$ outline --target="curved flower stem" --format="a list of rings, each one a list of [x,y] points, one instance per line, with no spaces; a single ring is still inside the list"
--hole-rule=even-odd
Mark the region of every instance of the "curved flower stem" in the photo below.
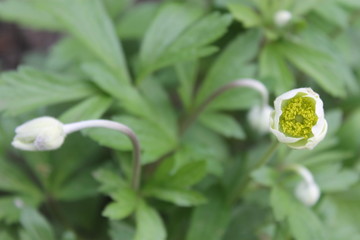
[[[297,164],[290,164],[285,166],[281,168],[284,170],[290,170],[298,174],[303,180],[309,184],[315,182],[312,173],[307,168],[301,165]]]
[[[195,109],[187,120],[186,119],[184,123],[181,127],[180,129],[180,133],[182,136],[185,132],[197,118],[213,100],[223,93],[230,89],[236,88],[239,87],[244,87],[251,88],[257,91],[261,94],[262,98],[262,106],[266,106],[268,103],[269,96],[266,87],[260,82],[256,80],[252,79],[238,79],[223,86],[214,91],[207,99],[196,108]]]
[[[128,136],[132,144],[134,149],[133,154],[133,170],[131,184],[134,190],[138,190],[141,176],[141,164],[140,153],[141,149],[140,144],[136,135],[130,128],[123,124],[117,122],[106,120],[85,120],[87,121],[82,121],[68,124],[64,125],[64,130],[66,134],[69,134],[76,131],[88,128],[100,127],[112,129],[119,131],[124,134]]]

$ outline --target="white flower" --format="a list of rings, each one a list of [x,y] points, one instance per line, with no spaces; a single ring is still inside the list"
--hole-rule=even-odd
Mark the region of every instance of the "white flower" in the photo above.
[[[319,200],[320,196],[320,190],[318,186],[315,182],[316,181],[301,181],[297,186],[295,190],[295,194],[298,199],[304,204],[308,206],[313,206]]]
[[[274,102],[275,110],[271,113],[270,122],[270,129],[280,142],[287,144],[289,147],[297,149],[313,149],[325,137],[327,130],[327,122],[324,117],[323,103],[318,94],[314,92],[311,88],[298,88],[285,93],[276,98]]]
[[[302,179],[295,189],[294,193],[298,200],[302,202],[304,204],[308,206],[312,206],[317,203],[319,199],[321,194],[319,186],[317,185],[311,172],[305,167],[301,165],[296,164],[293,164],[286,166],[285,169],[291,170],[297,173]]]
[[[274,20],[275,24],[279,27],[283,27],[283,26],[287,25],[292,18],[292,13],[286,10],[280,10],[275,13]]]
[[[61,122],[54,118],[50,117],[41,117],[29,121],[16,128],[15,132],[16,134],[12,143],[13,146],[20,149],[30,151],[38,151],[51,150],[59,148],[63,143],[64,139],[66,135],[64,131],[64,126]]]
[[[248,115],[248,121],[251,127],[256,130],[261,134],[265,134],[265,133],[269,132],[270,116],[270,115],[273,110],[273,108],[268,105],[264,106],[255,105],[250,111]]]

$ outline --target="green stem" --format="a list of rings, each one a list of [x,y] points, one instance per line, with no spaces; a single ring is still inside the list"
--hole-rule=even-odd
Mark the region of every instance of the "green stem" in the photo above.
[[[99,119],[100,120],[88,120],[64,125],[64,130],[67,135],[73,132],[87,128],[102,127],[111,129],[116,130],[128,136],[133,146],[133,170],[131,184],[133,189],[136,191],[140,188],[139,187],[141,176],[141,147],[138,139],[135,133],[127,126],[123,124],[116,122],[107,120],[103,120]]]
[[[193,110],[189,117],[184,121],[180,128],[180,136],[182,136],[186,131],[195,121],[198,117],[206,108],[211,102],[223,93],[227,91],[228,90],[235,88],[240,88],[244,87],[247,88],[251,88],[257,91],[261,94],[262,98],[262,106],[266,106],[268,103],[268,98],[269,98],[267,89],[266,88],[262,83],[256,80],[252,79],[239,79],[224,85],[216,90],[197,107]]]
[[[250,172],[251,172],[257,169],[266,164],[273,155],[279,146],[279,141],[275,140],[277,141],[274,141],[268,150],[256,164],[251,168]]]

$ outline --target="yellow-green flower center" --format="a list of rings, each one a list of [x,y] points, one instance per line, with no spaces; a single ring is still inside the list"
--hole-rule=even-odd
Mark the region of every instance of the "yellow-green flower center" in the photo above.
[[[309,97],[303,97],[302,94],[297,94],[296,96],[282,103],[282,113],[280,117],[280,130],[286,135],[292,137],[298,138],[302,137],[307,139],[313,136],[312,127],[318,122],[318,118],[315,112],[315,100]]]

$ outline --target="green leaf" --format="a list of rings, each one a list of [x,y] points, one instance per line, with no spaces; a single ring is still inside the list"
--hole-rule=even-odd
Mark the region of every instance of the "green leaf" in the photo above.
[[[218,88],[232,81],[242,78],[246,78],[254,76],[255,70],[255,66],[248,64],[255,56],[259,46],[260,38],[259,32],[255,31],[250,31],[243,35],[240,35],[230,43],[213,64],[210,68],[205,80],[200,88],[196,99],[197,104],[201,103]],[[255,94],[247,89],[237,89],[228,92],[220,96],[209,105],[209,109],[239,109],[246,108],[254,104]]]
[[[146,194],[148,195],[162,200],[171,202],[179,206],[185,207],[194,206],[202,204],[206,202],[206,198],[201,194],[195,191],[185,189],[177,188],[179,189],[173,188],[169,188],[160,187],[156,188],[151,188],[146,190]]]
[[[354,188],[352,188],[345,192],[342,192],[338,194],[334,194],[326,196],[321,202],[319,209],[320,214],[322,214],[329,230],[331,233],[331,240],[346,239],[359,240],[360,232],[358,225],[360,218],[360,207],[358,203],[360,199],[360,191],[359,184]]]
[[[21,219],[21,224],[25,230],[27,235],[28,239],[35,240],[55,240],[54,233],[46,219],[36,211],[34,209],[26,208],[22,210]]]
[[[138,205],[136,211],[136,226],[137,226],[135,235],[134,240],[165,240],[167,235],[164,224],[162,220],[156,210],[149,206],[144,201],[140,201]]]
[[[358,182],[359,178],[359,173],[353,170],[347,169],[342,169],[340,164],[326,164],[328,165],[323,165],[313,169],[316,181],[321,189],[323,191],[330,192],[334,192],[347,190],[351,186]]]
[[[158,10],[159,4],[154,2],[144,2],[146,3],[139,4],[131,8],[127,11],[124,14],[119,20],[116,26],[117,34],[123,39],[140,39],[144,36],[146,31],[149,27],[152,21],[156,15],[156,11]]]
[[[95,179],[101,183],[101,185],[99,189],[101,192],[109,194],[116,191],[120,188],[122,188],[126,187],[126,184],[122,178],[120,178],[119,174],[112,170],[112,169],[105,168],[101,168],[96,171],[95,171],[93,175]]]
[[[176,162],[175,158],[171,158],[165,160],[159,167],[156,171],[153,176],[149,181],[149,186],[164,186],[170,188],[187,188],[197,183],[204,178],[207,172],[207,166],[206,161],[191,161],[187,163],[181,162],[182,166],[176,166],[177,162]]]
[[[245,137],[245,133],[241,126],[236,119],[231,116],[224,114],[213,112],[205,112],[200,116],[200,120],[205,126],[218,133],[226,137],[232,137],[238,139],[244,139]]]
[[[217,39],[224,34],[231,20],[228,15],[221,15],[218,13],[214,13],[199,19],[201,12],[194,10],[197,8],[190,8],[181,5],[169,4],[162,8],[160,12],[150,27],[146,35],[142,46],[141,53],[142,70],[140,72],[140,80],[153,71],[165,66],[184,61],[191,60],[208,55],[216,51],[216,48],[208,45],[213,41]],[[176,18],[176,24],[171,20]]]
[[[189,230],[187,234],[186,240],[197,240],[201,239],[214,240],[221,240],[224,234],[228,224],[230,220],[230,208],[227,204],[225,198],[225,194],[222,193],[221,189],[213,188],[211,192],[209,193],[208,198],[209,199],[208,203],[195,208],[191,218]]]
[[[344,50],[340,51],[339,47],[334,44],[334,39],[330,38],[327,33],[313,25],[305,30],[302,35],[309,45],[317,46],[317,49],[322,51],[332,57],[332,63],[328,67],[332,74],[338,78],[342,80],[348,92],[355,96],[359,95],[360,89],[359,82],[358,82],[350,64],[347,63],[344,56]],[[352,55],[356,55],[352,49]],[[347,42],[342,44],[347,45]],[[354,47],[348,46],[352,48]]]
[[[279,95],[295,87],[295,82],[293,74],[289,68],[288,64],[285,61],[284,57],[278,49],[278,44],[274,43],[270,43],[265,46],[262,50],[260,57],[260,77],[270,88],[275,90],[276,95]]]
[[[143,163],[149,163],[173,149],[174,149],[177,143],[175,139],[170,136],[157,124],[141,119],[128,116],[120,116],[115,118],[115,120],[131,127],[138,137],[144,152],[142,160]]]
[[[186,60],[190,60],[205,56],[210,54],[217,50],[217,48],[206,45],[217,39],[225,33],[227,29],[227,27],[230,23],[231,19],[229,15],[221,15],[218,13],[214,13],[204,17],[197,21],[183,32],[166,50],[163,55],[159,60],[159,65],[164,66],[169,65],[175,62],[178,62]]]
[[[134,229],[130,226],[124,222],[114,221],[110,221],[110,226],[108,231],[111,238],[111,240],[126,240],[133,239],[134,237]]]
[[[132,0],[103,0],[105,8],[111,17],[115,18],[132,3]]]
[[[104,216],[109,218],[113,220],[119,220],[124,218],[130,215],[135,210],[137,202],[137,197],[135,192],[129,187],[122,187],[122,188],[110,194],[112,198],[116,202],[113,202],[107,205],[102,214]]]
[[[243,4],[237,3],[232,3],[228,5],[228,7],[233,16],[238,20],[244,24],[244,26],[248,28],[256,26],[260,24],[261,24],[261,19],[259,15],[251,8]]]
[[[69,109],[59,117],[60,121],[64,123],[67,123],[79,121],[91,119],[96,119],[101,117],[111,105],[112,101],[109,97],[107,97],[99,95],[99,96],[90,97],[90,98],[84,100],[78,104]]]
[[[315,239],[322,240],[328,239],[326,234],[325,229],[322,223],[316,215],[310,209],[299,202],[286,191],[286,190],[279,186],[274,186],[271,193],[271,203],[274,213],[275,217],[278,221],[282,221],[287,220],[293,235],[297,240],[311,240]]]
[[[327,54],[323,52],[313,48],[306,46],[302,44],[291,42],[284,42],[279,46],[282,54],[297,67],[309,75],[326,91],[336,97],[345,97],[345,90],[343,81],[339,81],[338,77],[329,70],[329,66],[332,62],[332,58]]]
[[[28,178],[24,172],[23,172],[17,167],[11,163],[1,158],[0,159],[0,190],[7,191],[13,193],[17,193],[20,195],[24,195],[31,198],[36,202],[41,200],[43,196],[39,188]]]
[[[340,27],[342,28],[346,28],[348,24],[348,18],[349,14],[347,13],[345,9],[338,5],[337,1],[333,0],[329,0],[324,4],[319,5],[315,8],[314,9],[315,12],[325,19],[331,23],[335,24]]]
[[[14,0],[10,1],[4,1],[0,2],[0,19],[4,21],[8,21],[13,22],[26,26],[39,29],[52,30],[57,30],[62,29],[62,25],[48,12],[43,10],[43,5],[42,0],[25,1]]]
[[[2,101],[0,104],[0,111],[6,110],[6,112],[13,115],[22,113],[39,107],[80,99],[95,93],[94,92],[93,88],[85,82],[74,79],[70,76],[42,72],[31,68],[22,67],[16,72],[7,72],[0,75],[0,93]]]
[[[46,8],[59,22],[63,24],[64,28],[77,39],[91,52],[100,60],[108,66],[119,78],[123,82],[130,83],[130,78],[124,57],[122,47],[116,35],[115,29],[111,20],[107,14],[101,1],[99,0],[86,1],[78,0],[56,0],[47,2]]]
[[[251,176],[254,181],[258,183],[266,186],[270,186],[274,185],[279,177],[279,176],[278,172],[273,169],[265,166],[251,172]]]
[[[2,211],[0,213],[0,220],[4,221],[7,224],[13,224],[18,222],[20,218],[20,208],[16,206],[16,203],[19,202],[23,203],[23,200],[19,197],[1,197],[0,200],[0,209],[2,209]]]
[[[163,54],[166,49],[189,25],[201,16],[201,11],[196,8],[192,8],[178,4],[165,4],[159,11],[157,15],[151,24],[148,30],[145,35],[144,39],[141,46],[140,56],[143,67],[149,68],[153,64],[154,60],[159,59]]]
[[[360,108],[357,108],[348,116],[345,122],[344,122],[339,130],[340,146],[345,149],[348,150],[354,151],[358,153],[359,152],[360,140],[360,135],[358,134],[360,127],[359,129],[360,115]]]
[[[185,107],[188,109],[191,107],[196,79],[199,68],[199,63],[196,61],[189,61],[187,62],[181,63],[176,65],[175,68],[176,73],[178,78],[180,82],[180,86],[178,91],[182,101]]]

